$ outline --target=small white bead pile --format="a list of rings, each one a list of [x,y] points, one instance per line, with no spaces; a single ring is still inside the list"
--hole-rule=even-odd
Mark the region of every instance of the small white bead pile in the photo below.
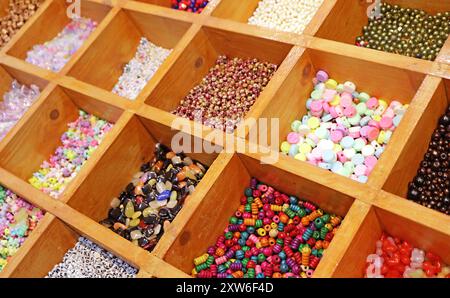
[[[264,27],[281,31],[302,34],[306,27],[312,19],[324,1],[325,0],[262,0],[248,21],[249,24]]]
[[[147,83],[153,76],[161,65],[171,52],[171,50],[156,46],[156,45],[149,41],[144,37],[142,37],[136,53],[134,57],[124,68],[123,73],[114,87],[112,91],[114,93],[134,101]]]
[[[58,264],[50,271],[46,277],[53,278],[134,278],[137,272],[135,268],[95,244],[84,237],[80,237],[75,247],[69,250],[65,255],[62,262]]]

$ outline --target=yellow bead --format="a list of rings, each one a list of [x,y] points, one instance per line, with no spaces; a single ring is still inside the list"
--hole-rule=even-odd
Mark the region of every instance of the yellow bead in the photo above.
[[[386,132],[384,131],[380,131],[379,135],[377,139],[377,141],[379,144],[383,144],[385,142],[386,138]]]
[[[382,107],[387,108],[388,106],[387,102],[385,100],[381,99],[379,99],[378,102],[379,106],[384,106]]]
[[[299,153],[294,156],[294,157],[296,160],[305,161],[306,161],[306,157],[305,154],[301,153]]]
[[[316,117],[312,117],[308,119],[307,124],[310,129],[314,129],[320,126],[320,119]]]
[[[280,146],[282,152],[287,154],[289,152],[290,148],[290,144],[286,141],[282,143],[281,146],[281,148]]]
[[[373,117],[373,121],[374,120],[378,122],[381,120],[381,115],[373,115],[372,119]]]
[[[335,90],[336,89],[338,85],[337,81],[333,80],[334,79],[330,79],[326,81],[325,86],[327,89],[331,89]]]
[[[335,144],[333,150],[335,153],[339,152],[343,150],[342,146],[339,144]]]
[[[304,156],[305,155],[311,152],[312,151],[312,147],[308,144],[306,143],[304,143],[300,145],[299,150],[301,154],[302,152]],[[305,159],[306,161],[306,156]]]
[[[339,95],[335,95],[333,99],[330,103],[331,106],[336,106],[340,104],[340,97]]]
[[[275,229],[271,229],[269,232],[269,236],[272,238],[276,238],[278,233],[279,232]]]
[[[262,228],[259,228],[257,231],[258,235],[263,237],[264,236],[266,235],[266,231]]]

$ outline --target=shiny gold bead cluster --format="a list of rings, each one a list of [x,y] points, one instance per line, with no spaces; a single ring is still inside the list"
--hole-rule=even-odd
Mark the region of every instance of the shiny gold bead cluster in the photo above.
[[[450,32],[450,12],[437,13],[436,15],[429,15],[423,10],[400,7],[399,5],[393,5],[386,3],[381,3],[380,14],[371,16],[368,25],[363,28],[363,35],[356,38],[356,45],[364,47],[383,51],[432,61],[436,58],[444,44]]]

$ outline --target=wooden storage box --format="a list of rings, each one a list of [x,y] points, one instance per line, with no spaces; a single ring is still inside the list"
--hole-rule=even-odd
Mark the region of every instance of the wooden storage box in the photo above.
[[[82,15],[95,19],[100,25],[61,71],[55,75],[25,62],[26,53],[33,45],[53,38],[69,21],[66,14],[67,4],[62,0],[46,0],[39,11],[0,52],[0,93],[6,92],[14,78],[22,83],[39,85],[42,93],[38,100],[0,143],[0,183],[46,211],[45,217],[0,275],[4,277],[43,277],[74,244],[79,235],[83,235],[139,269],[138,277],[188,277],[193,267],[193,258],[203,253],[222,231],[252,176],[287,193],[308,199],[325,210],[346,217],[313,277],[364,277],[365,257],[375,251],[375,243],[383,231],[412,242],[415,246],[438,253],[445,262],[450,263],[450,217],[405,199],[408,183],[414,176],[439,118],[450,102],[450,38],[434,62],[355,47],[353,41],[367,21],[366,10],[370,2],[353,0],[326,0],[302,35],[274,31],[246,24],[259,1],[212,0],[200,15],[170,9],[170,0],[117,1],[81,0]],[[306,101],[313,87],[311,80],[318,69],[324,69],[339,81],[353,80],[358,88],[372,95],[411,104],[367,183],[362,184],[285,156],[272,165],[259,163],[267,154],[276,156],[280,143],[261,142],[270,131],[259,131],[259,145],[273,145],[263,153],[249,153],[251,124],[244,135],[235,134],[230,137],[245,144],[244,148],[224,148],[224,133],[204,126],[199,131],[171,126],[177,117],[170,113],[191,88],[198,84],[220,54],[246,58],[253,57],[279,64],[279,68],[246,117],[280,119],[280,141],[285,137],[293,120],[304,114]],[[211,167],[182,210],[168,228],[153,252],[149,253],[97,223],[106,217],[111,199],[119,194],[143,162],[151,159],[156,141],[170,146],[172,137],[182,131],[193,143],[201,141],[214,145],[212,152],[190,154]],[[56,148],[68,123],[76,119],[79,108],[115,123],[113,128],[58,200],[54,200],[26,182]],[[133,56],[141,35],[173,51],[134,102],[110,93],[122,71],[123,67]],[[388,2],[421,8],[433,13],[450,10],[450,1],[389,0]]]

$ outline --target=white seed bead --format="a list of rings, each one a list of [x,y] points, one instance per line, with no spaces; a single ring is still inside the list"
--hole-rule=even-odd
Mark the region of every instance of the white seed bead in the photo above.
[[[318,9],[325,0],[262,0],[253,14],[249,19],[247,23],[254,25],[287,32],[302,34],[305,29],[316,13]]]
[[[161,65],[171,52],[170,50],[159,47],[149,41],[144,37],[142,37],[134,57],[124,68],[123,73],[114,87],[112,92],[129,99],[134,100],[153,76]]]
[[[50,271],[46,277],[55,278],[131,278],[135,277],[137,270],[122,260],[83,237],[80,237],[75,247],[69,250],[65,255],[62,262],[58,264]]]

